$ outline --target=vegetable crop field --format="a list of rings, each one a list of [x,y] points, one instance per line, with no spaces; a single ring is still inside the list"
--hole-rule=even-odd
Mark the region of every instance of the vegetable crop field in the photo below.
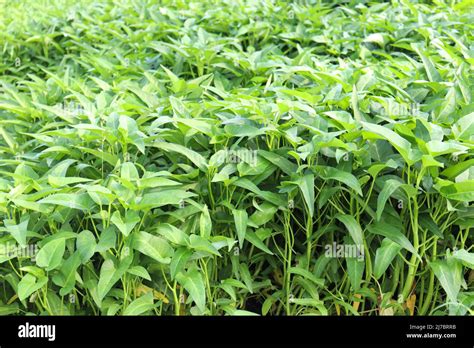
[[[140,0],[94,1],[0,0],[0,315],[243,315],[284,316],[473,315],[474,309],[474,4],[473,0],[393,1],[249,0]]]

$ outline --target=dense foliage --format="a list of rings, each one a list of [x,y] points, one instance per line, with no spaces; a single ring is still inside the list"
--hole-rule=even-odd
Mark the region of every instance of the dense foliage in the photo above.
[[[0,314],[185,315],[259,314],[268,315],[366,315],[473,314],[474,301],[474,255],[473,250],[474,202],[474,22],[472,1],[293,1],[265,0],[163,1],[141,0],[99,1],[22,1],[4,1],[0,14]]]

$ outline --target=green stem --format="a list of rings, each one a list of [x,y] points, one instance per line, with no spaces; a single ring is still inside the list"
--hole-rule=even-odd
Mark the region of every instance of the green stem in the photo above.
[[[420,310],[420,315],[426,315],[429,308],[432,303],[433,294],[434,290],[434,283],[435,277],[434,272],[430,271],[430,276],[427,294],[425,298],[422,306]],[[439,238],[435,238],[435,240],[433,244],[433,249],[432,260],[436,260],[437,248],[437,239]]]
[[[399,284],[398,279],[399,281],[400,271],[400,265],[402,261],[398,258],[397,258],[395,266],[395,269],[392,278],[392,284],[391,293],[394,294]]]
[[[175,280],[174,283],[172,290],[174,302],[175,305],[174,306],[175,315],[178,316],[180,315],[180,304],[176,289],[177,286],[177,282]]]
[[[307,248],[306,252],[307,260],[307,267],[308,271],[310,269],[312,252],[312,243],[311,239],[313,230],[313,223],[312,218],[308,213],[306,228],[306,234]]]
[[[402,293],[403,300],[406,300],[411,291],[418,265],[417,254],[419,247],[418,224],[418,204],[416,198],[413,201],[413,209],[409,205],[410,216],[412,228],[413,236],[413,245],[416,253],[413,253],[410,259],[407,277],[404,286]]]
[[[288,270],[291,268],[292,256],[292,250],[293,246],[292,241],[290,227],[290,214],[285,212],[285,222],[284,226],[286,245],[285,251],[286,253],[286,261],[284,269],[284,280],[286,300],[286,315],[291,315],[290,304],[291,292],[290,294],[291,288],[291,276]]]

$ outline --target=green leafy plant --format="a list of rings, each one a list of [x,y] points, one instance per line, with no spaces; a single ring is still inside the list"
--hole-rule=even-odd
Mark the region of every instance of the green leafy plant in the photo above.
[[[474,176],[473,31],[471,1],[244,1],[66,1],[19,1],[2,4],[0,27],[0,285],[0,314],[105,315],[459,315],[474,314]]]

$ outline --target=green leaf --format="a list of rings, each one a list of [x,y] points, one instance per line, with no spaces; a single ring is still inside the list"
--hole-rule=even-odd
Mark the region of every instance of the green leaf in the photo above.
[[[42,277],[38,279],[32,275],[30,274],[26,274],[20,281],[18,284],[18,297],[20,301],[24,301],[26,299],[33,293],[41,288],[48,282],[48,278],[46,277]]]
[[[181,184],[180,182],[172,180],[162,177],[144,177],[139,180],[137,184],[140,189],[147,188],[165,187],[170,186],[180,186]]]
[[[395,257],[401,249],[401,246],[391,240],[387,238],[384,238],[380,247],[376,251],[375,259],[374,264],[374,275],[376,279],[379,279],[384,273],[392,262]]]
[[[200,233],[203,238],[209,238],[211,235],[212,227],[212,223],[207,205],[204,205],[203,211],[202,212],[200,216]]]
[[[360,288],[360,286],[362,279],[365,267],[365,263],[364,261],[354,257],[347,257],[346,259],[347,271],[349,278],[350,283],[352,287],[353,291],[358,291]]]
[[[430,82],[436,82],[441,81],[441,77],[439,72],[436,69],[433,63],[428,56],[423,53],[427,50],[423,50],[423,46],[419,43],[412,43],[411,46],[421,58],[424,67],[428,78]]]
[[[221,255],[215,247],[206,239],[198,235],[192,234],[189,239],[189,244],[190,248],[191,248],[198,251],[203,251],[217,256],[221,256]]]
[[[166,223],[164,224],[159,224],[156,230],[159,234],[163,236],[168,240],[173,243],[179,245],[188,245],[189,243],[189,237],[180,229],[179,229],[172,225]]]
[[[469,202],[474,201],[474,180],[468,180],[456,183],[455,183],[441,187],[440,190],[441,194],[447,198],[458,201]]]
[[[144,143],[143,139],[144,135],[138,129],[136,121],[132,118],[124,115],[120,115],[118,119],[118,129],[121,134],[126,141],[133,144],[138,148],[141,153],[144,153]]]
[[[277,212],[278,208],[274,206],[274,205],[267,202],[263,202],[255,212],[250,216],[248,221],[248,225],[252,227],[258,227],[263,225],[270,221],[274,218],[276,212]]]
[[[91,179],[84,178],[78,177],[57,177],[49,175],[48,178],[48,182],[51,186],[56,187],[60,187],[67,186],[67,185],[91,181]]]
[[[239,242],[239,247],[242,248],[246,233],[248,220],[248,215],[246,211],[244,210],[240,210],[234,209],[233,212],[237,235]]]
[[[298,267],[290,267],[288,270],[289,273],[299,275],[305,279],[307,279],[319,286],[324,286],[324,279],[319,278],[310,272],[302,268]]]
[[[121,259],[117,268],[111,259],[106,260],[102,265],[100,273],[99,280],[97,287],[97,295],[98,305],[101,306],[103,298],[107,295],[112,288],[117,282],[127,271],[133,259],[133,254],[129,250],[126,244],[122,250],[122,254]]]
[[[67,174],[68,168],[77,161],[71,159],[67,159],[62,161],[57,164],[49,171],[49,175],[55,177],[65,177]]]
[[[364,245],[362,230],[360,226],[356,220],[351,216],[347,215],[337,214],[335,217],[344,224],[349,232],[350,235],[355,244],[359,246],[359,247]]]
[[[121,165],[121,178],[130,181],[134,181],[139,179],[139,175],[137,170],[134,164],[130,162],[126,162]]]
[[[453,253],[452,257],[453,257],[459,260],[465,265],[471,269],[474,269],[474,253],[470,253],[466,250],[462,249],[458,250],[455,250]]]
[[[302,306],[307,306],[314,307],[319,309],[322,315],[327,315],[327,309],[323,307],[325,306],[323,301],[311,298],[295,298],[291,300],[291,303]]]
[[[16,225],[14,220],[5,219],[4,222],[5,227],[7,232],[8,232],[13,236],[20,246],[25,247],[26,245],[27,230],[29,221],[29,217],[25,217],[27,218],[25,219],[18,224],[17,223]]]
[[[457,106],[456,99],[456,88],[452,87],[448,89],[438,113],[437,121],[440,122],[445,122],[448,118],[450,116],[456,111],[456,104]]]
[[[198,308],[202,313],[205,309],[206,301],[206,294],[204,281],[201,274],[198,270],[194,268],[186,273],[179,273],[175,276],[178,282],[187,291]]]
[[[401,231],[397,227],[392,224],[390,224],[383,222],[379,222],[368,226],[369,232],[389,238],[391,240],[403,248],[409,251],[414,254],[418,255],[418,254],[411,243]]]
[[[432,140],[426,143],[426,147],[429,153],[434,157],[446,154],[454,153],[464,151],[468,149],[463,145],[459,144],[458,142],[452,141],[446,141]]]
[[[253,182],[245,178],[240,178],[234,182],[233,181],[233,185],[243,188],[261,197],[267,201],[275,205],[280,206],[287,206],[287,201],[283,200],[280,195],[273,192],[265,191],[260,190]]]
[[[96,252],[103,252],[110,249],[115,247],[116,245],[116,241],[117,237],[116,235],[115,228],[113,227],[109,227],[104,230],[101,234],[99,240],[99,242],[96,247]]]
[[[273,152],[266,151],[262,150],[258,150],[258,154],[278,167],[286,174],[290,176],[297,171],[297,165],[288,160],[288,159]]]
[[[249,125],[241,124],[243,125],[229,124],[224,127],[225,132],[230,135],[236,137],[247,137],[251,138],[264,134],[264,130]]]
[[[362,120],[361,113],[358,106],[358,100],[357,89],[356,85],[353,85],[353,87],[351,99],[351,105],[354,115],[354,119],[358,122],[360,122]]]
[[[144,313],[153,309],[154,307],[153,297],[153,293],[154,292],[150,291],[135,300],[128,305],[123,312],[123,315],[126,316],[140,315]]]
[[[141,231],[134,234],[133,244],[133,248],[137,250],[143,254],[148,256],[159,262],[159,263],[168,264],[170,263],[173,250],[166,240],[160,237],[151,234],[146,232]]]
[[[187,262],[190,258],[192,255],[192,251],[184,247],[179,247],[175,252],[173,256],[171,262],[170,267],[171,279],[175,279],[177,274],[183,271]]]
[[[35,211],[40,212],[47,215],[50,214],[53,209],[51,206],[41,204],[37,202],[33,202],[19,198],[11,199],[11,201],[17,206],[26,209]],[[18,197],[27,197],[25,196],[21,196],[21,195]]]
[[[38,266],[44,268],[48,271],[50,271],[60,266],[65,251],[65,247],[66,243],[64,238],[59,238],[50,241],[44,245],[39,251],[36,256],[36,262]]]
[[[79,254],[81,263],[84,264],[94,255],[97,245],[95,237],[91,231],[85,230],[78,234],[76,241],[76,248]]]
[[[64,194],[61,193],[57,194],[53,194],[39,201],[38,203],[55,205],[62,206],[74,209],[89,211],[93,207],[94,203],[88,194],[84,193],[68,194]]]
[[[213,128],[211,123],[210,123],[208,119],[204,120],[197,119],[179,118],[181,119],[177,119],[177,122],[181,124],[205,134],[211,137],[213,136]]]
[[[419,217],[419,223],[421,227],[429,231],[434,235],[442,239],[444,239],[444,235],[443,234],[436,223],[434,221],[429,214],[420,214]]]
[[[318,171],[322,179],[328,180],[333,179],[345,184],[351,188],[355,191],[362,197],[362,191],[359,183],[356,177],[350,173],[343,171],[333,167],[327,167],[319,166],[321,172]]]
[[[207,172],[207,163],[204,157],[198,153],[183,146],[178,144],[162,142],[154,142],[153,146],[165,151],[174,152],[178,153],[185,156],[203,172]]]
[[[100,302],[104,298],[111,289],[115,283],[119,280],[120,277],[117,277],[117,270],[112,260],[108,259],[103,262],[100,272],[99,280],[97,288],[97,292]]]
[[[118,156],[116,156],[116,155],[99,149],[99,150],[91,148],[78,146],[77,149],[83,152],[92,154],[93,155],[103,162],[107,162],[109,164],[113,166],[115,166],[119,160]]]
[[[439,174],[448,178],[449,179],[453,179],[460,174],[470,168],[474,167],[474,159],[470,159],[470,160],[463,161],[454,165],[448,167],[443,171]]]
[[[29,273],[38,278],[45,276],[45,273],[43,269],[35,266],[24,266],[19,269],[25,272]]]
[[[449,301],[453,302],[457,302],[458,293],[459,293],[462,282],[462,266],[460,261],[449,256],[446,260],[438,260],[430,262],[429,265],[445,291],[448,297]]]
[[[81,262],[81,256],[76,252],[68,258],[63,264],[60,270],[63,278],[63,283],[62,287],[59,292],[62,297],[71,292],[75,285],[76,281],[76,269],[80,266]]]
[[[468,140],[472,140],[474,136],[474,112],[472,112],[462,117],[455,123],[456,127],[453,131],[459,132],[458,134],[458,138]]]
[[[230,315],[235,316],[259,316],[259,314],[250,311],[244,310],[234,309],[230,314]]]
[[[197,195],[193,193],[187,192],[183,190],[166,190],[161,192],[156,192],[145,194],[136,204],[132,206],[134,210],[140,210],[151,209],[159,207],[166,205],[177,205],[183,200]]]
[[[247,232],[245,235],[245,239],[247,240],[256,247],[261,250],[268,254],[273,255],[273,253],[260,239],[255,232],[251,231],[247,231]]]
[[[84,187],[91,198],[96,204],[101,205],[108,205],[112,203],[115,199],[117,197],[107,188],[100,185],[86,185]]]
[[[140,218],[139,214],[135,211],[131,210],[127,210],[125,213],[125,217],[123,219],[119,211],[116,211],[112,214],[111,221],[120,231],[124,236],[128,236],[135,226],[140,222]]]
[[[315,193],[314,195],[314,175],[312,174],[307,174],[297,181],[297,184],[301,191],[305,202],[307,207],[308,208],[310,217],[313,217],[314,215]]]
[[[246,287],[250,293],[253,293],[253,280],[247,265],[243,263],[240,263],[239,268],[239,272],[242,279],[246,286]]]
[[[50,289],[49,288],[47,292],[46,299],[48,304],[48,308],[52,315],[63,316],[70,316],[71,314],[69,310],[69,307],[64,303],[68,300],[67,299],[63,299],[58,296],[58,294]]]
[[[398,181],[393,179],[390,179],[386,181],[385,180],[382,191],[379,194],[377,200],[377,212],[376,210],[377,217],[377,221],[380,221],[380,219],[384,210],[385,206],[386,203],[389,198],[402,184],[402,183]]]
[[[356,127],[355,126],[355,122],[351,114],[345,111],[329,111],[322,113],[325,115],[329,117],[336,122],[341,125],[344,129],[351,130]]]
[[[19,308],[18,303],[14,303],[10,305],[0,305],[0,316],[5,316],[9,315],[16,314],[19,312]]]
[[[135,266],[128,269],[127,272],[128,273],[132,274],[147,280],[151,281],[151,277],[147,270],[144,267],[140,266]]]
[[[425,169],[431,167],[438,167],[442,168],[444,166],[443,163],[440,162],[435,160],[433,156],[429,155],[423,155],[422,158],[422,168]]]
[[[409,164],[413,164],[412,155],[412,151],[410,143],[395,132],[384,126],[382,126],[365,122],[361,122],[364,128],[373,133],[385,139],[401,154],[405,161]]]

